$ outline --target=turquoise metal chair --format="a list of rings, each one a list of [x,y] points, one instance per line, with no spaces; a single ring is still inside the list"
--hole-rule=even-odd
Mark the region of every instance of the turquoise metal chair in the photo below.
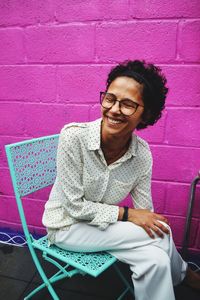
[[[45,236],[39,239],[34,239],[30,233],[28,228],[21,198],[45,187],[53,184],[56,176],[56,157],[59,135],[53,135],[11,144],[6,146],[6,151],[13,185],[20,217],[28,246],[34,262],[39,273],[43,281],[44,282],[23,299],[25,300],[29,299],[43,288],[47,287],[52,299],[59,300],[55,290],[53,287],[53,283],[65,278],[69,278],[77,274],[85,275],[86,274],[96,277],[112,265],[124,283],[126,287],[122,294],[117,298],[118,300],[123,299],[124,295],[129,291],[134,295],[133,289],[129,284],[120,271],[117,265],[117,259],[108,253],[106,252],[101,252],[89,253],[65,251],[53,245],[49,247],[48,244],[47,237]],[[54,265],[58,268],[58,272],[49,279],[41,265],[37,255],[36,248],[43,252],[42,253],[43,258]]]

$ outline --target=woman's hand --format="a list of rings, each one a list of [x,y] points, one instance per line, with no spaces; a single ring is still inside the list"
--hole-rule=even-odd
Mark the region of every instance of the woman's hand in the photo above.
[[[154,213],[147,209],[133,209],[129,208],[128,213],[128,221],[129,221],[143,228],[151,238],[155,238],[155,235],[152,233],[155,232],[159,237],[163,238],[164,237],[163,232],[169,235],[169,231],[162,223],[158,222],[160,221],[164,222],[169,225],[168,221],[164,216]]]

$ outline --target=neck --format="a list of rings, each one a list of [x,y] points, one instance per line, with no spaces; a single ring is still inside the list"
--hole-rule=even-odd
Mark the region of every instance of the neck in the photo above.
[[[130,139],[125,142],[125,139],[121,140],[118,138],[102,140],[104,139],[102,137],[101,142],[101,148],[103,152],[105,159],[108,165],[116,161],[124,155],[128,149],[130,143]]]
[[[129,145],[131,140],[131,136],[129,135],[121,137],[117,136],[110,135],[106,136],[102,133],[101,138],[101,146],[102,146],[107,149],[112,150],[117,150],[119,151],[126,148],[127,149]]]
[[[124,155],[128,149],[130,142],[130,137],[129,139],[125,139],[113,138],[113,137],[109,139],[101,139],[101,147],[105,157],[107,163],[111,163],[115,161]]]

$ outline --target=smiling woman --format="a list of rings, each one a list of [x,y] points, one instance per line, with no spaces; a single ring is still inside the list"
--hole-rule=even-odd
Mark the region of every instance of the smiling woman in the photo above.
[[[90,251],[105,250],[130,266],[136,300],[175,300],[173,285],[178,285],[185,277],[185,282],[191,286],[200,289],[200,278],[189,269],[175,248],[168,220],[163,216],[153,211],[153,205],[151,195],[152,156],[147,142],[134,134],[135,129],[141,129],[154,124],[161,116],[167,92],[166,80],[159,67],[141,61],[128,61],[114,67],[108,75],[106,91],[100,93],[102,118],[93,122],[68,124],[62,130],[60,136],[57,157],[57,176],[45,208],[43,223],[47,228],[49,242],[61,248],[76,251]],[[119,207],[118,204],[129,192],[132,197],[134,209],[126,207]]]

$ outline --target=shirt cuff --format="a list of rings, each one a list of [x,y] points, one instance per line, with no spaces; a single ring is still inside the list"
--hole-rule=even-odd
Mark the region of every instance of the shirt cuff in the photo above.
[[[99,213],[97,213],[95,217],[89,224],[91,225],[98,226],[98,227],[100,230],[104,230],[110,225],[108,224],[116,223],[118,219],[119,211],[119,207],[114,205],[107,205],[107,207],[102,213],[102,209]]]

